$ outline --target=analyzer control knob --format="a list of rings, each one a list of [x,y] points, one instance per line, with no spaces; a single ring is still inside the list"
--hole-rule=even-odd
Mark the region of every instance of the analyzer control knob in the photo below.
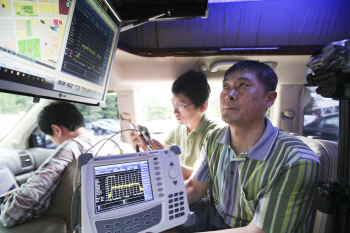
[[[172,167],[169,169],[169,170],[168,174],[170,178],[174,179],[178,177],[178,172],[176,168]]]

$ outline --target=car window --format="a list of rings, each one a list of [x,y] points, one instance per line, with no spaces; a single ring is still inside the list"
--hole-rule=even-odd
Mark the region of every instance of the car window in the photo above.
[[[306,106],[304,112],[304,121],[303,136],[315,136],[327,140],[338,141],[339,119],[339,101],[334,100],[331,98],[325,98],[320,95],[316,92],[317,87],[306,87],[310,92],[311,98],[310,102]]]
[[[322,121],[322,127],[325,129],[338,129],[339,127],[339,118],[337,117],[330,117],[332,118],[328,118]]]
[[[2,140],[16,125],[22,118],[30,109],[34,104],[33,101],[33,97],[23,96],[14,94],[2,93],[1,91],[0,96],[0,140]]]
[[[119,112],[118,108],[117,93],[107,94],[106,101],[107,107],[103,108],[94,106],[90,106],[82,104],[75,104],[84,117],[86,122],[85,128],[89,131],[93,133],[96,137],[98,141],[114,136],[111,138],[114,142],[109,141],[104,145],[105,149],[110,150],[107,148],[113,148],[116,146],[113,142],[120,143],[121,141],[121,135],[116,133],[120,132],[121,128],[120,123]],[[116,134],[115,136],[112,135]]]

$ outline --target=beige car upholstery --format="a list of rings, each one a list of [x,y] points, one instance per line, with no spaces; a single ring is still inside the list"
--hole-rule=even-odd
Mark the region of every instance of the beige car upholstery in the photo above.
[[[71,233],[70,224],[71,207],[72,197],[74,192],[73,187],[73,181],[77,163],[75,159],[69,166],[66,170],[63,176],[62,180],[57,189],[51,200],[49,208],[39,217],[33,219],[18,226],[10,228],[4,228],[0,223],[0,232],[3,233],[67,233],[65,232]],[[76,176],[76,185],[78,180],[78,175]]]
[[[3,227],[0,223],[0,232],[3,233],[66,233],[67,231],[66,229],[66,225],[62,219],[57,217],[51,216],[41,216],[37,218],[34,218],[26,222],[25,223],[15,227],[7,228]]]
[[[73,186],[74,175],[76,170],[77,164],[77,160],[74,160],[67,169],[64,174],[61,182],[55,193],[52,198],[50,203],[50,207],[43,213],[43,215],[59,217],[64,221],[67,226],[67,232],[71,232],[70,226],[71,206],[73,194],[74,193]],[[78,183],[79,172],[77,170],[77,173],[75,185],[79,184]]]
[[[331,141],[324,140],[310,137],[296,136],[299,138],[311,148],[318,157],[321,163],[322,167],[321,178],[324,183],[328,184],[331,179],[337,178],[338,153],[338,143]],[[315,218],[312,233],[334,233],[332,229],[333,224],[332,224],[334,220],[332,215],[327,214],[323,213],[318,210],[316,210]]]

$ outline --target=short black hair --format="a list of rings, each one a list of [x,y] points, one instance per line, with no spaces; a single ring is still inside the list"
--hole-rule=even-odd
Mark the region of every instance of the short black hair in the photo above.
[[[263,63],[257,61],[249,60],[244,60],[246,61],[241,61],[235,64],[227,70],[224,77],[225,77],[229,74],[237,71],[246,70],[251,73],[255,74],[260,81],[261,81],[265,88],[265,92],[271,91],[275,91],[276,89],[277,84],[278,80],[277,76],[273,69],[269,66]]]
[[[201,107],[204,103],[208,101],[211,92],[209,84],[208,84],[206,76],[201,72],[196,72],[192,70],[189,71],[183,74],[175,80],[172,86],[172,93],[177,96],[181,93],[187,97],[195,104],[196,108]]]
[[[38,125],[41,131],[48,135],[53,135],[53,131],[51,127],[52,124],[60,125],[66,127],[69,131],[74,131],[81,127],[85,127],[85,120],[83,116],[79,111],[76,106],[70,103],[66,102],[52,102],[44,108],[39,114],[37,120]]]

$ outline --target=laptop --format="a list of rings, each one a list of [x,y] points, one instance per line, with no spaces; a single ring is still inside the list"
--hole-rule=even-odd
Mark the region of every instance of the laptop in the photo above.
[[[7,163],[0,163],[0,204],[2,203],[4,199],[7,195],[12,193],[19,189],[19,186],[17,182],[14,174],[11,169]]]

